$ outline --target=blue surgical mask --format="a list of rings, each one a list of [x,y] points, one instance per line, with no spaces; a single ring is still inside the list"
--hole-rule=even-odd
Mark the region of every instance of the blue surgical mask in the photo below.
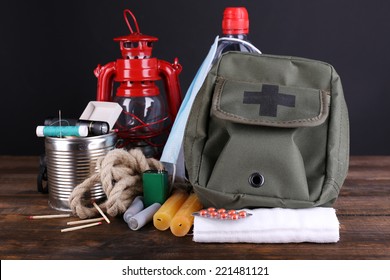
[[[262,53],[248,42],[233,38],[220,38],[217,36],[201,66],[198,70],[194,78],[187,91],[173,125],[169,136],[163,150],[160,160],[168,171],[172,176],[172,184],[175,180],[181,182],[186,181],[185,170],[183,144],[183,139],[186,125],[191,108],[195,98],[201,87],[211,67],[215,57],[219,40],[228,40],[237,41],[246,45],[249,45],[255,52]]]

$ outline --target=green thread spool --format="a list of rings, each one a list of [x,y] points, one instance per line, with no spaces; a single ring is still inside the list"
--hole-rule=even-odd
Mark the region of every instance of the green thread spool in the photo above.
[[[86,137],[88,134],[88,127],[86,126],[38,126],[36,129],[36,133],[38,137],[47,137],[45,136],[54,137],[74,136],[81,137]]]

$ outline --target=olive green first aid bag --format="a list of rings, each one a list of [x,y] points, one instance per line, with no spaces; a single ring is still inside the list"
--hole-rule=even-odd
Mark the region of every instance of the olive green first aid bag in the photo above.
[[[348,113],[339,76],[331,65],[323,62],[301,58],[237,52],[228,52],[222,56],[209,72],[193,104],[187,123],[184,139],[184,158],[190,182],[205,207],[220,207],[233,209],[267,207],[302,208],[321,206],[331,206],[336,200],[347,173],[349,161],[349,130]]]

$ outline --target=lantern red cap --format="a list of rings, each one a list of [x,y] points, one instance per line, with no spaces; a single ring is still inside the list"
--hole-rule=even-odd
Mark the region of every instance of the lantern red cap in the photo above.
[[[249,32],[249,19],[247,9],[244,7],[226,7],[223,14],[222,26],[222,30],[223,34],[248,34]]]

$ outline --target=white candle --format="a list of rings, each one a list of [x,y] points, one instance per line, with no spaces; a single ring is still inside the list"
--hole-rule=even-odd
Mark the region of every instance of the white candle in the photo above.
[[[129,220],[128,225],[130,229],[134,230],[138,230],[149,222],[151,222],[153,218],[153,215],[158,211],[162,204],[158,203],[154,203],[140,212],[136,214],[132,217]]]
[[[136,196],[133,201],[129,207],[125,212],[123,216],[124,221],[127,223],[128,223],[131,217],[132,217],[144,209],[143,198],[142,196]]]

